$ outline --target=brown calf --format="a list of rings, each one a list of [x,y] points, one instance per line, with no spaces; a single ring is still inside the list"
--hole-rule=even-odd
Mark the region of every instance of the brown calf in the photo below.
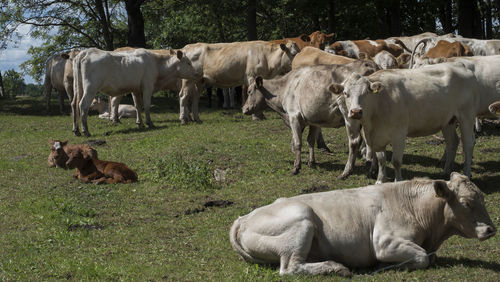
[[[96,159],[97,157],[97,152],[89,145],[85,144],[81,145],[69,144],[67,140],[63,141],[59,140],[54,140],[51,138],[49,138],[50,152],[48,159],[48,166],[50,167],[67,168],[66,163],[69,160],[68,153],[76,147],[87,147],[94,152]]]
[[[116,162],[98,160],[97,155],[93,149],[86,146],[77,146],[67,154],[69,158],[66,163],[67,167],[76,169],[73,177],[77,178],[85,183],[91,182],[96,184],[107,183],[128,183],[137,181],[138,178],[136,173],[124,164]]]
[[[277,44],[286,44],[288,41],[292,41],[296,43],[297,47],[301,50],[305,47],[310,46],[315,47],[320,49],[324,49],[326,44],[334,37],[334,33],[328,34],[323,33],[320,31],[315,31],[309,35],[303,34],[293,38],[286,38],[277,40],[269,41]]]

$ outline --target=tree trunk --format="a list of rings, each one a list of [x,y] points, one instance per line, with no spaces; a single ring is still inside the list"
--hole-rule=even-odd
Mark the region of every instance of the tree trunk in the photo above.
[[[101,25],[101,30],[102,30],[105,43],[105,49],[110,51],[115,49],[114,48],[113,39],[113,34],[111,31],[111,24],[107,15],[109,12],[104,6],[108,7],[108,3],[107,0],[104,0],[105,2],[102,0],[95,0],[96,9],[99,17],[99,21]]]
[[[248,1],[247,12],[247,39],[248,41],[257,40],[256,16],[256,0],[250,0]]]
[[[389,32],[390,32],[389,36],[400,36],[402,28],[401,27],[401,12],[400,5],[401,5],[399,0],[394,0],[387,9],[388,15],[389,24],[390,28]]]
[[[485,2],[486,3],[482,4],[483,10],[483,16],[486,24],[485,25],[485,39],[492,39],[493,34],[492,23],[492,5],[491,0],[485,0]]]
[[[0,98],[5,98],[6,96],[6,92],[5,94],[3,83],[1,71],[0,72]]]
[[[146,0],[126,0],[126,8],[128,19],[128,46],[133,47],[139,47],[146,48],[146,42],[144,28],[144,19],[141,10],[141,6]]]
[[[459,34],[465,37],[482,38],[481,25],[481,20],[477,4],[477,1],[473,0],[458,0],[458,28]]]
[[[329,1],[328,2],[328,33],[333,33],[338,31],[333,30],[335,29],[335,0],[331,0]]]
[[[454,32],[454,29],[452,19],[452,1],[450,0],[447,0],[443,1],[439,8],[439,19],[442,25],[444,33],[450,33]]]

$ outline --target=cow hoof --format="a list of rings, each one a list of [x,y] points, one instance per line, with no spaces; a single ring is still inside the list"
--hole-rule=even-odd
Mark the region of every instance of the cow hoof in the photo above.
[[[315,168],[316,167],[316,163],[314,162],[308,162],[308,164],[307,164],[309,168]]]
[[[202,124],[202,122],[203,121],[199,120],[194,121],[198,124]]]
[[[335,271],[336,274],[343,277],[351,277],[353,276],[351,272],[348,270],[350,269],[348,269],[344,267],[345,268],[338,269],[340,270]]]
[[[291,172],[292,175],[297,175],[299,173],[300,169],[298,168],[293,168]]]
[[[78,131],[73,131],[75,136],[81,136],[81,133]]]
[[[337,177],[337,179],[342,180],[344,180],[348,178],[349,174],[348,173],[344,173],[340,175]]]
[[[85,137],[89,137],[92,135],[88,132],[83,132],[83,133]]]

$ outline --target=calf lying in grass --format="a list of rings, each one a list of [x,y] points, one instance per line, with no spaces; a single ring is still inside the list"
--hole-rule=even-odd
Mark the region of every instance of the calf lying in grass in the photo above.
[[[48,159],[48,166],[50,167],[67,168],[66,163],[69,159],[68,154],[70,151],[77,147],[85,147],[90,149],[97,159],[97,152],[89,145],[85,144],[81,145],[73,144],[68,144],[68,141],[54,140],[51,138],[49,138],[50,152]]]
[[[87,145],[78,145],[67,152],[68,158],[66,165],[69,168],[76,168],[75,172],[73,176],[85,183],[91,182],[96,184],[107,183],[128,183],[137,181],[137,174],[123,163],[114,162],[108,161],[98,160],[97,155],[94,149]]]

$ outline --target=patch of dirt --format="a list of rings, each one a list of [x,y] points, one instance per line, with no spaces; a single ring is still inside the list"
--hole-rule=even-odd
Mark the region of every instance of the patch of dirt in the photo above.
[[[22,154],[24,155],[16,156],[12,157],[13,162],[14,161],[18,161],[23,159],[29,156],[27,155],[29,154]]]
[[[317,192],[321,192],[330,190],[329,186],[327,185],[314,185],[314,183],[311,187],[302,189],[301,192],[301,194],[313,193]]]
[[[234,202],[227,200],[209,200],[209,201],[204,202],[202,207],[198,207],[193,209],[189,209],[184,211],[184,215],[189,215],[198,213],[205,212],[208,207],[219,207],[224,208],[229,206],[233,204]],[[178,217],[180,216],[175,216]]]
[[[89,140],[86,142],[85,143],[91,146],[99,146],[106,145],[106,141],[104,140]]]

